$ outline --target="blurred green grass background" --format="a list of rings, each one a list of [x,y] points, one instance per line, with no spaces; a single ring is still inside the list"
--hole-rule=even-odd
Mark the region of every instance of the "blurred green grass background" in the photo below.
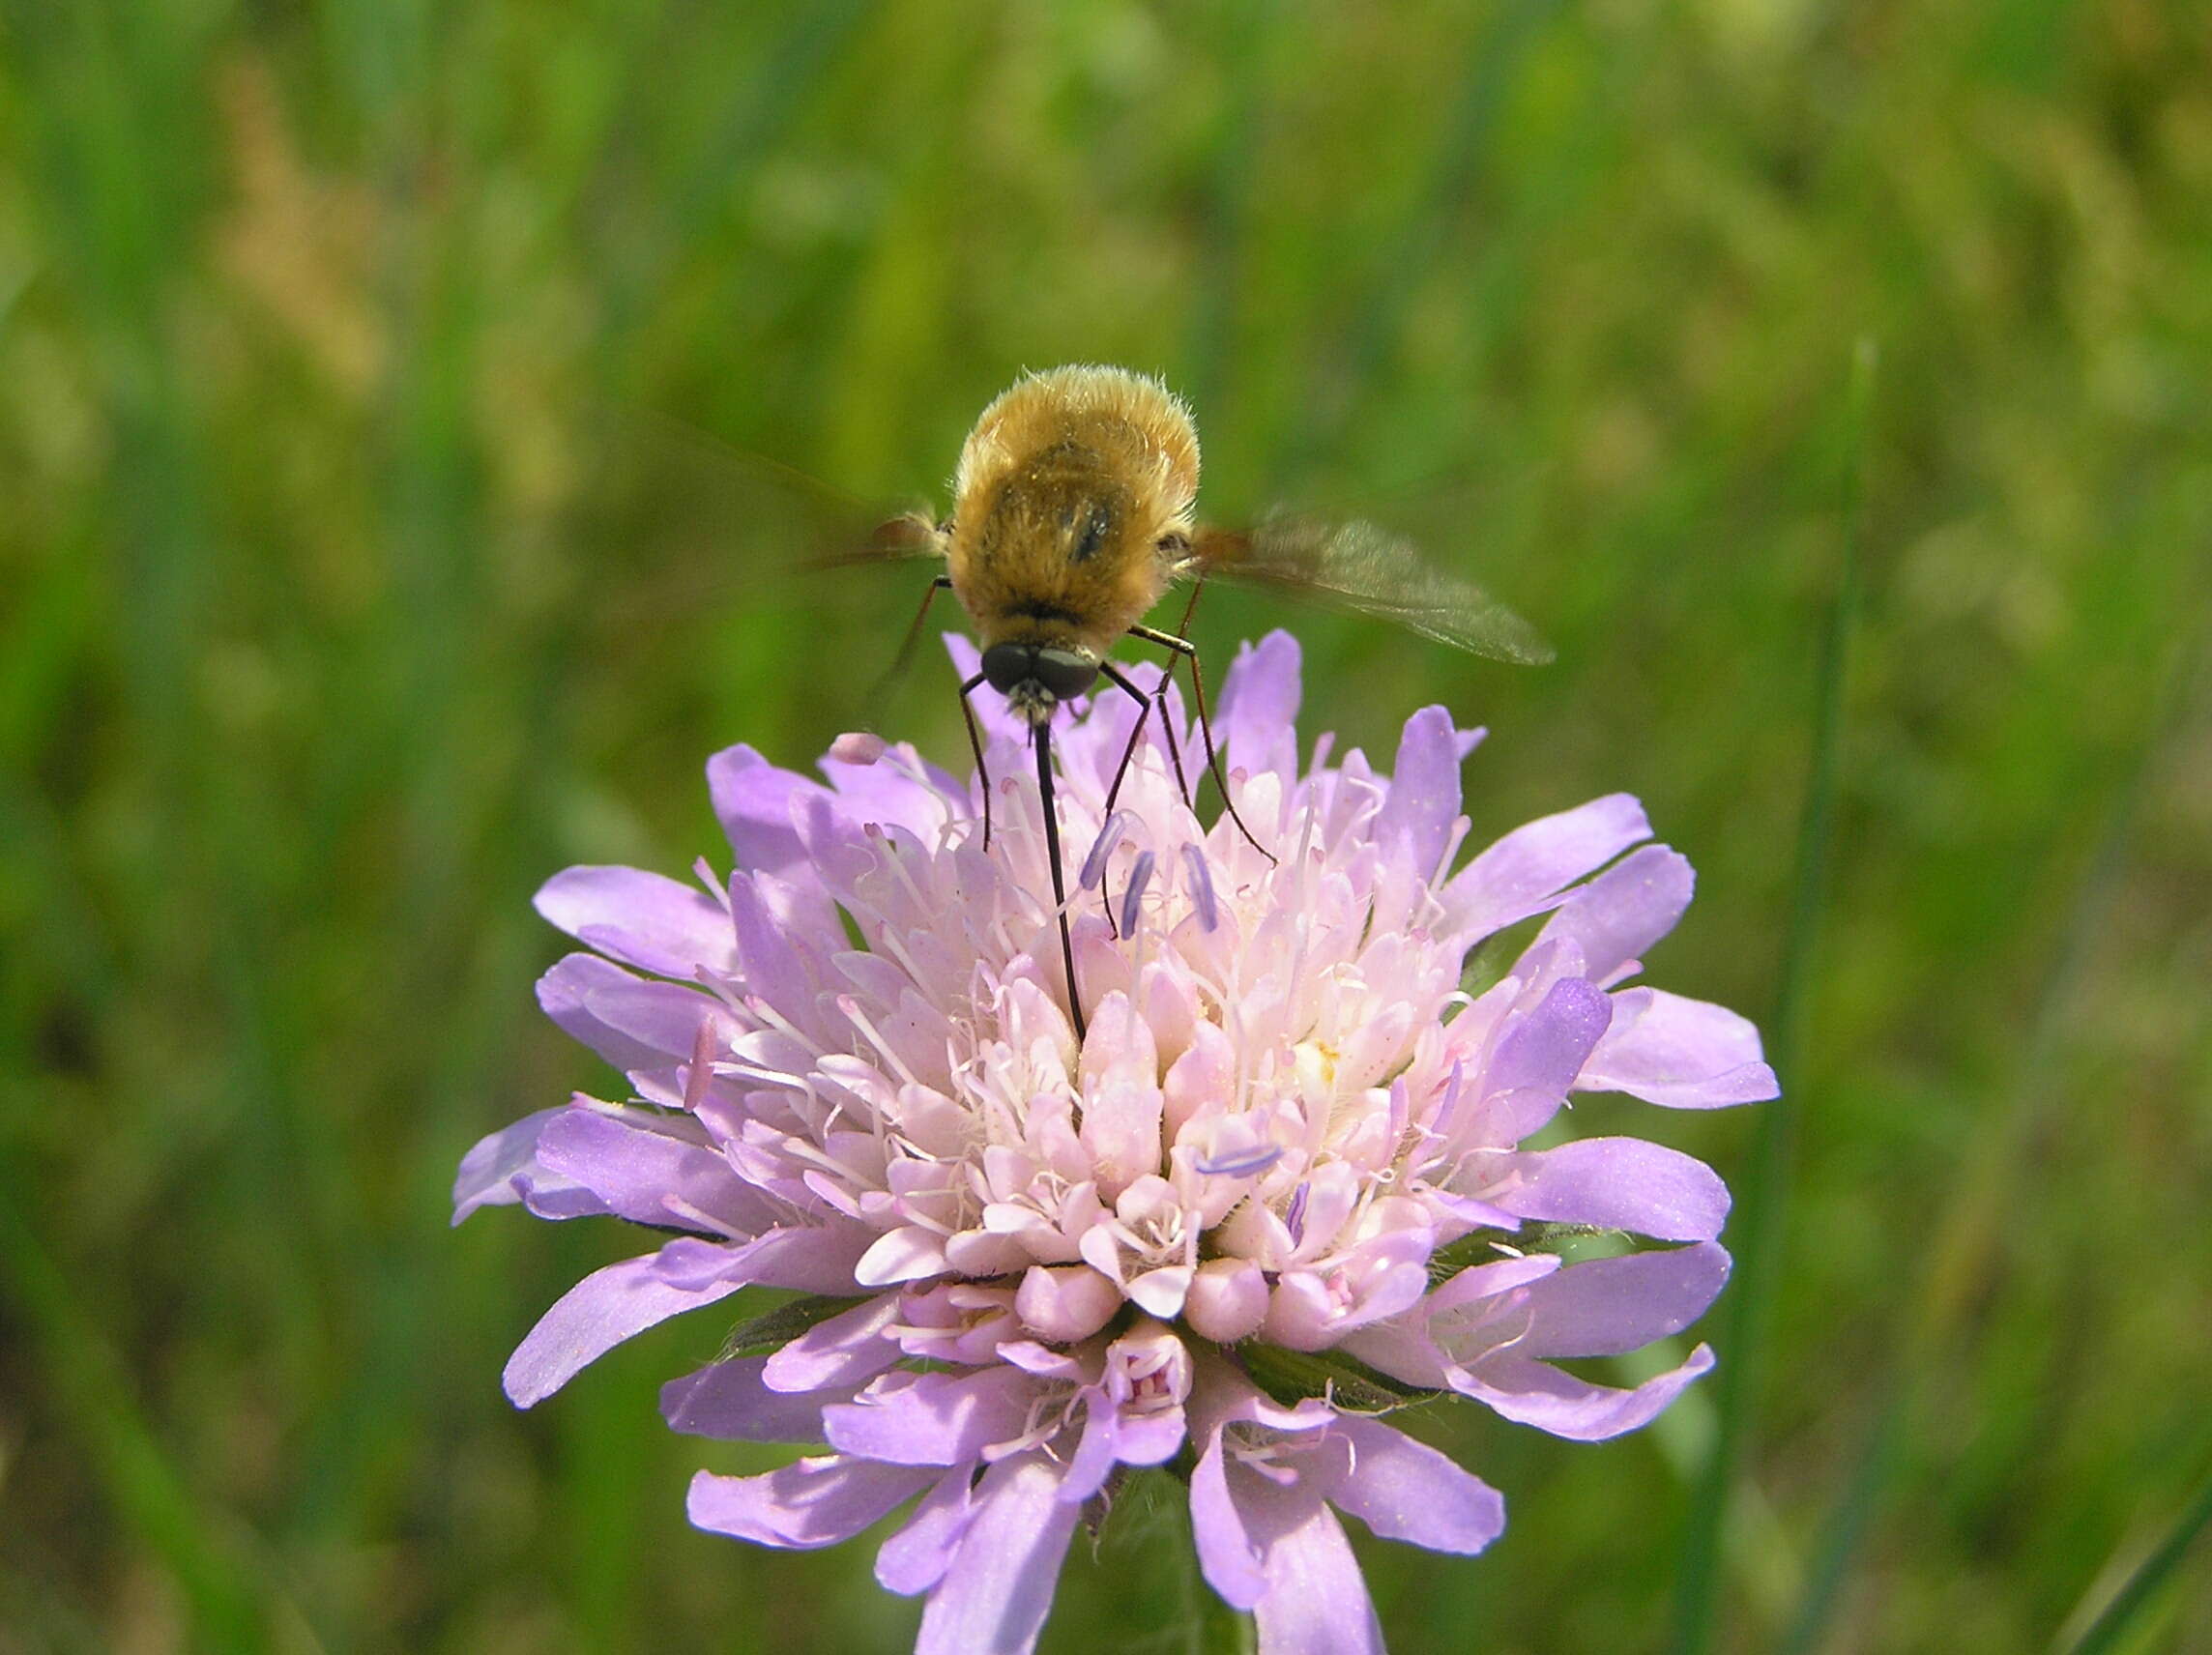
[[[1509,1533],[1479,1560],[1364,1549],[1395,1650],[2032,1651],[2069,1646],[2212,1471],[2212,44],[2188,0],[1398,4],[708,5],[699,0],[0,0],[0,1650],[844,1650],[905,1647],[916,1611],[872,1586],[867,1549],[772,1555],[692,1533],[681,1517],[690,1468],[741,1461],[662,1430],[653,1389],[713,1352],[723,1324],[663,1326],[522,1416],[497,1391],[506,1351],[569,1281],[635,1246],[612,1225],[445,1224],[453,1162],[479,1134],[607,1077],[537,1016],[529,985],[562,946],[528,897],[572,860],[680,869],[717,846],[699,764],[740,739],[800,765],[854,721],[917,596],[913,569],[771,584],[735,492],[610,438],[606,409],[666,414],[870,497],[935,493],[975,413],[1022,367],[1098,359],[1164,373],[1196,403],[1217,513],[1286,500],[1390,514],[1536,621],[1560,651],[1542,671],[1463,659],[1369,625],[1210,593],[1196,634],[1219,672],[1238,637],[1289,624],[1307,644],[1307,723],[1375,747],[1430,699],[1494,729],[1469,774],[1477,838],[1604,791],[1633,789],[1702,872],[1701,896],[1654,973],[1774,1024],[1819,700],[1840,693],[1832,828],[1776,1118],[1640,1118],[1638,1127],[1712,1159],[1781,1229],[1768,1314],[1707,1324],[1743,1377],[1723,1432],[1711,1381],[1652,1432],[1591,1449],[1451,1411],[1422,1426],[1507,1494]],[[1170,1514],[1131,1512],[1070,1558],[1046,1649],[1182,1650],[1192,1581]],[[2119,1648],[2212,1650],[2212,1564],[2201,1546],[2130,1623]],[[1857,470],[1861,599],[1840,681],[1819,666]],[[940,665],[907,679],[896,720],[949,762],[960,737]],[[1721,1515],[1710,1606],[1680,1608],[1701,1511]],[[1848,405],[1860,342],[1879,355],[1863,426]],[[1700,1488],[1732,1432],[1724,1505]]]

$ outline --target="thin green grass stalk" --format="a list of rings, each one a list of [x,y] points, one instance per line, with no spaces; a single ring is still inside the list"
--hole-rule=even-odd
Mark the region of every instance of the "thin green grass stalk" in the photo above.
[[[1884,1499],[1930,1381],[1957,1370],[1959,1353],[1950,1347],[1967,1297],[1986,1275],[1983,1264],[2033,1143],[2051,1107],[2067,1015],[2095,940],[2103,932],[2121,885],[2138,810],[2150,778],[2179,737],[2193,685],[2212,652],[2212,624],[2201,624],[2175,647],[2131,770],[2113,794],[2094,854],[2079,884],[2064,931],[2040,987],[2021,1064],[2017,1095],[1971,1162],[1937,1232],[1900,1344],[1899,1367],[1855,1461],[1855,1471],[1829,1522],[1781,1655],[1806,1655],[1819,1646],[1861,1546]],[[2205,603],[2196,602],[2186,612],[2203,614]]]
[[[1758,1134],[1748,1173],[1738,1187],[1736,1269],[1719,1345],[1727,1354],[1716,1381],[1717,1434],[1688,1517],[1677,1585],[1674,1648],[1681,1655],[1699,1655],[1712,1646],[1718,1600],[1717,1578],[1728,1512],[1754,1428],[1755,1399],[1766,1366],[1796,1132],[1792,1081],[1803,1072],[1805,1001],[1826,900],[1849,641],[1860,600],[1859,543],[1863,511],[1864,461],[1877,358],[1874,339],[1862,336],[1856,347],[1847,392],[1842,551],[1837,589],[1820,644],[1811,758],[1799,831],[1791,916],[1779,971],[1770,1047],[1783,1096],[1760,1107]]]
[[[733,179],[744,177],[779,146],[788,131],[807,108],[824,77],[877,10],[863,0],[821,0],[799,9],[768,44],[747,85],[734,89],[726,113],[712,135],[671,179],[657,182],[656,193],[671,204],[637,238],[626,257],[608,266],[603,286],[604,326],[599,330],[598,383],[626,392],[622,364],[634,357],[637,333],[649,320],[654,304],[693,241],[716,221]],[[605,173],[588,188],[592,205],[605,214],[616,196],[635,186],[629,178]],[[637,66],[642,87],[651,87],[666,66],[658,60]],[[653,93],[640,89],[633,95],[650,99]]]
[[[84,1293],[63,1274],[14,1200],[0,1201],[0,1278],[36,1351],[52,1402],[73,1434],[124,1524],[143,1540],[173,1575],[189,1608],[194,1647],[249,1654],[272,1647],[267,1624],[259,1607],[268,1585],[235,1543],[244,1526],[234,1514],[217,1510],[196,1495],[145,1418],[113,1348],[87,1313]],[[27,1188],[15,1168],[4,1168],[5,1188]]]
[[[1917,1391],[1908,1375],[1899,1375],[1883,1389],[1866,1441],[1855,1458],[1853,1473],[1843,1495],[1823,1526],[1815,1558],[1780,1655],[1811,1655],[1829,1629],[1835,1606],[1894,1477]]]
[[[1406,312],[1438,255],[1445,231],[1473,192],[1501,112],[1517,85],[1520,73],[1557,9],[1557,0],[1518,0],[1477,29],[1462,88],[1424,188],[1416,192],[1371,264],[1373,275],[1354,296],[1341,338],[1317,363],[1310,392],[1299,404],[1306,412],[1277,450],[1275,483],[1304,476],[1336,445],[1383,369]]]
[[[1231,93],[1209,176],[1207,209],[1199,218],[1199,248],[1194,275],[1195,299],[1183,347],[1181,384],[1192,404],[1207,418],[1223,418],[1226,367],[1235,343],[1240,307],[1237,302],[1247,280],[1248,242],[1254,176],[1266,100],[1269,35],[1259,26],[1265,16],[1258,0],[1242,0],[1227,12],[1220,37],[1232,44],[1225,69]]]
[[[2165,1583],[2175,1574],[2188,1551],[2212,1521],[2212,1475],[2207,1476],[2159,1546],[2135,1571],[2080,1639],[2071,1645],[2070,1655],[2103,1655],[2120,1646],[2123,1638],[2134,1631]]]

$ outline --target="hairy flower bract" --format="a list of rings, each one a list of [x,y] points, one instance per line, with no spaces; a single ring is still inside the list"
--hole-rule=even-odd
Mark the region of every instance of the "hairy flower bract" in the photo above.
[[[627,867],[573,867],[539,892],[539,912],[584,944],[539,984],[548,1015],[628,1076],[628,1102],[578,1097],[482,1141],[462,1164],[456,1212],[515,1202],[547,1218],[610,1213],[676,1235],[578,1284],[530,1332],[506,1370],[509,1395],[528,1407],[639,1329],[757,1285],[803,1295],[739,1331],[731,1355],[665,1387],[663,1412],[680,1432],[823,1448],[758,1477],[696,1476],[688,1512],[699,1526],[774,1547],[830,1546],[908,1506],[875,1561],[886,1588],[926,1596],[920,1651],[1029,1650],[1045,1619],[1062,1557],[1086,1508],[1132,1467],[1168,1466],[1185,1479],[1200,1567],[1224,1601],[1256,1613],[1261,1648],[1380,1650],[1382,1640],[1338,1513],[1387,1538],[1470,1554],[1503,1528],[1499,1494],[1388,1420],[1394,1402],[1448,1391],[1566,1438],[1605,1438],[1645,1423],[1712,1362],[1707,1349],[1634,1387],[1610,1388],[1555,1364],[1637,1350],[1696,1321],[1724,1285],[1726,1188],[1702,1162],[1642,1139],[1548,1133],[1575,1091],[1617,1091],[1671,1108],[1713,1108],[1775,1095],[1754,1029],[1732,1011],[1630,982],[1689,902],[1692,873],[1622,795],[1528,824],[1464,858],[1460,769],[1479,738],[1435,707],[1410,718],[1387,774],[1324,741],[1300,767],[1298,650],[1278,632],[1236,660],[1213,723],[1237,817],[1202,825],[1182,798],[1163,739],[1200,774],[1204,750],[1173,699],[1105,808],[1137,711],[1118,696],[1055,727],[1077,976],[1090,1028],[1079,1050],[1068,1010],[1035,785],[1015,721],[986,716],[995,833],[984,848],[977,790],[897,745],[847,738],[809,780],[737,746],[707,767],[736,871],[700,866],[696,886]],[[1551,1240],[1564,1228],[1635,1238],[1629,1248],[1572,1262]]]

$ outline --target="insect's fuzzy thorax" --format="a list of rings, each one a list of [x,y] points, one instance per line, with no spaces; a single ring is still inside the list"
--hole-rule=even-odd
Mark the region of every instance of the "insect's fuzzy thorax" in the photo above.
[[[1155,381],[1114,367],[1067,367],[1023,379],[988,406],[963,449],[956,477],[953,521],[946,553],[955,594],[975,621],[985,646],[1004,641],[1035,642],[1100,655],[1154,604],[1176,567],[1159,544],[1165,537],[1188,533],[1198,479],[1198,444],[1183,405]]]

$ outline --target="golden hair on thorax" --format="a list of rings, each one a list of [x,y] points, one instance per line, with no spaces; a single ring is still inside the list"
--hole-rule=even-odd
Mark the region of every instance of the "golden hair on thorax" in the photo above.
[[[1199,446],[1188,409],[1156,380],[1119,368],[1078,365],[1027,376],[988,405],[964,445],[954,481],[955,502],[944,549],[952,590],[978,628],[983,649],[1010,643],[1066,650],[1095,661],[1150,611],[1188,559],[1199,471]]]

